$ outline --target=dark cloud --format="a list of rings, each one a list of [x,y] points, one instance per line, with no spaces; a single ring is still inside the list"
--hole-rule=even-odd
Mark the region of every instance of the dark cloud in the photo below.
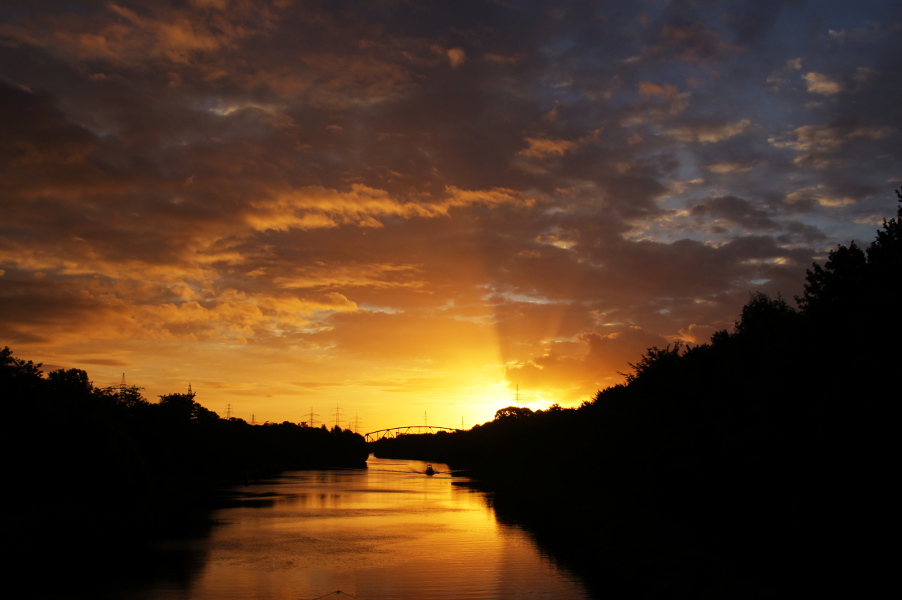
[[[772,30],[785,6],[795,4],[794,0],[763,0],[751,3],[743,3],[736,12],[728,13],[725,20],[735,36],[735,43],[741,47],[746,48],[755,45],[764,39]]]
[[[701,218],[726,221],[727,227],[738,226],[754,231],[771,231],[780,229],[780,225],[774,220],[769,212],[760,208],[751,202],[735,196],[721,196],[698,204],[691,209],[691,214]]]
[[[797,221],[789,221],[784,224],[785,229],[787,233],[777,238],[777,241],[782,244],[790,244],[799,239],[805,244],[817,244],[826,240],[827,236],[816,227]]]

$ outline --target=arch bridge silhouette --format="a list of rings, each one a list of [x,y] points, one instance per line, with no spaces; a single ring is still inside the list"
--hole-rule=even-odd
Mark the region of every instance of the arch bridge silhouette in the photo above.
[[[457,431],[462,431],[458,428],[454,428],[435,426],[416,425],[412,426],[405,426],[379,430],[364,434],[365,441],[370,442],[388,438],[394,438],[401,435],[430,433],[436,433],[442,431],[452,432]]]

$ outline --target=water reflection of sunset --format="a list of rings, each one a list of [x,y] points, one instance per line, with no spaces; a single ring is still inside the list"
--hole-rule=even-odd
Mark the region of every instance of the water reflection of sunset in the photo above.
[[[434,598],[491,599],[524,597],[523,593],[564,594],[568,598],[584,597],[579,585],[541,556],[522,530],[499,524],[484,495],[453,483],[447,465],[435,465],[438,472],[433,478],[423,475],[426,462],[372,459],[366,471],[289,472],[281,482],[252,487],[254,494],[272,493],[271,502],[227,509],[218,516],[225,524],[212,530],[210,539],[201,542],[206,552],[201,573],[193,580],[192,598],[230,598],[252,589],[258,597],[285,598],[312,598],[337,589],[360,598]]]
[[[716,6],[668,2],[511,4],[357,3],[353,8],[278,1],[69,2],[38,12],[30,0],[8,0],[0,17],[0,148],[4,161],[0,254],[0,338],[18,355],[55,368],[85,368],[98,387],[120,384],[123,374],[150,398],[193,387],[200,403],[218,413],[257,422],[310,421],[367,431],[425,422],[450,427],[480,423],[516,400],[533,409],[578,405],[620,377],[647,347],[681,339],[695,344],[730,326],[752,290],[798,294],[805,268],[840,241],[869,239],[887,211],[886,193],[898,180],[897,48],[898,10],[888,2],[727,3]]]

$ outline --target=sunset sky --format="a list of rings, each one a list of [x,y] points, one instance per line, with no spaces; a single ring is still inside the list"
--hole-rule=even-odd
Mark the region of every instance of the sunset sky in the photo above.
[[[623,1],[321,1],[265,0],[3,1],[0,19],[0,345],[49,369],[84,368],[98,387],[126,382],[143,388],[147,398],[193,388],[204,407],[249,420],[336,422],[363,432],[403,425],[473,426],[516,401],[533,409],[577,405],[617,382],[646,348],[680,339],[699,344],[733,323],[751,291],[800,294],[806,269],[839,243],[871,241],[884,216],[893,216],[902,174],[902,4],[895,0]]]

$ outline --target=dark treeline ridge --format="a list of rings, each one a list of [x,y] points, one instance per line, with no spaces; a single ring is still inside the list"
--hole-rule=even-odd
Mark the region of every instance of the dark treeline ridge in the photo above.
[[[811,268],[795,308],[782,298],[753,293],[732,330],[715,332],[709,343],[691,347],[682,343],[648,350],[626,375],[626,383],[602,390],[578,409],[509,407],[498,411],[495,420],[464,432],[399,437],[374,444],[376,455],[425,459],[471,470],[492,496],[498,515],[526,526],[549,550],[582,573],[599,597],[700,598],[814,597],[828,591],[863,595],[889,581],[895,571],[894,554],[883,542],[895,538],[897,507],[891,482],[898,475],[897,412],[902,335],[899,310],[902,305],[902,203],[895,218],[886,222],[865,251],[853,243],[833,249],[824,265]]]
[[[148,402],[137,388],[95,388],[83,369],[59,369],[44,375],[41,365],[15,357],[8,347],[0,349],[0,394],[13,412],[13,420],[23,439],[12,458],[13,472],[24,471],[17,480],[29,482],[25,509],[30,518],[14,520],[14,539],[20,535],[33,553],[47,559],[57,555],[67,564],[78,561],[86,544],[115,553],[190,522],[215,491],[225,485],[245,483],[286,470],[338,467],[365,467],[368,451],[363,437],[348,430],[307,427],[288,422],[253,425],[237,418],[225,419],[199,404],[192,392],[161,395],[158,402]]]

